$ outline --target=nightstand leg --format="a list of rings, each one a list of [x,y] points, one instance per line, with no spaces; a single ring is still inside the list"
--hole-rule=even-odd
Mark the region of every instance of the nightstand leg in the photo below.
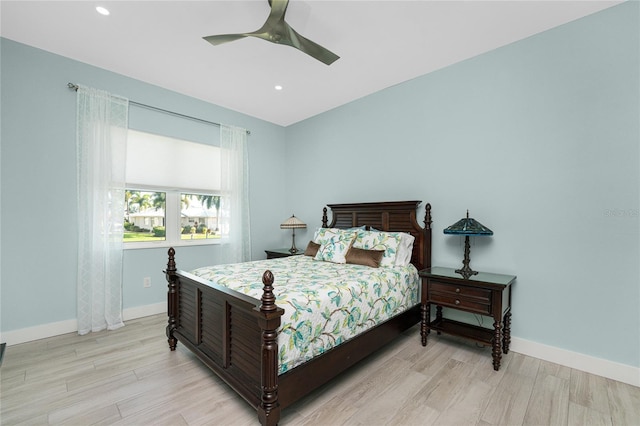
[[[427,337],[429,333],[428,323],[430,319],[430,304],[421,304],[421,338],[422,346],[426,346],[427,342]]]
[[[511,314],[510,310],[504,317],[504,325],[502,345],[503,349],[503,353],[507,354],[509,351],[511,337],[510,334]]]
[[[442,306],[438,305],[437,304],[436,311],[436,322],[440,324],[441,322],[442,324]],[[441,331],[437,331],[437,335],[441,335]]]
[[[501,357],[501,346],[502,342],[501,335],[501,324],[500,319],[495,319],[494,326],[494,335],[493,339],[492,346],[493,366],[495,371],[498,371],[500,367]]]

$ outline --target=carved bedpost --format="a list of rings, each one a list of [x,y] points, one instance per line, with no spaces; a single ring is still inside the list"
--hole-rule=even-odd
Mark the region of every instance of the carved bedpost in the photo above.
[[[425,207],[425,217],[424,221],[425,237],[424,246],[425,244],[424,261],[423,268],[431,268],[431,261],[432,233],[432,229],[431,227],[432,223],[431,208],[431,204],[427,203]]]
[[[327,211],[327,207],[324,207],[323,210],[322,222],[322,226],[323,228],[327,228],[328,226],[328,220]]]
[[[425,226],[425,229],[431,229],[432,220],[431,211],[431,204],[429,203],[427,203],[425,207],[425,218],[424,222]]]
[[[175,250],[171,247],[168,251],[168,259],[167,268],[165,272],[166,279],[168,283],[168,293],[167,298],[168,304],[167,308],[168,318],[168,324],[166,328],[166,333],[168,340],[169,346],[172,351],[176,349],[177,341],[173,334],[173,333],[177,326],[176,320],[178,304],[177,281],[175,257]]]
[[[264,285],[260,309],[259,324],[262,331],[261,358],[262,356],[261,399],[261,403],[258,412],[259,419],[262,425],[276,426],[280,418],[280,405],[278,401],[278,360],[277,329],[279,328],[284,310],[278,307],[275,302],[275,296],[273,293],[274,276],[268,269],[263,275],[262,280]]]

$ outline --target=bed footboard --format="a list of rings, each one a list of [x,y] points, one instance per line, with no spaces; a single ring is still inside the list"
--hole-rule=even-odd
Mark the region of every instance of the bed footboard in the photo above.
[[[166,332],[170,349],[175,350],[178,339],[249,403],[256,408],[260,422],[264,425],[276,425],[280,417],[280,405],[278,401],[278,358],[277,333],[284,310],[276,306],[273,291],[273,276],[269,270],[265,272],[262,279],[264,285],[262,298],[258,300],[199,278],[176,268],[175,251],[172,247],[168,252],[169,259],[165,273],[168,284],[168,322]]]

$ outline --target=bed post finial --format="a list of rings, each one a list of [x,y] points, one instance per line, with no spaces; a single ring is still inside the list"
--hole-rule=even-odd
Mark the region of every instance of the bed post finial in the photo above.
[[[431,211],[431,204],[429,203],[427,203],[425,207],[425,222],[424,220],[425,225],[425,229],[431,229],[432,220]]]
[[[263,290],[263,294],[261,300],[262,304],[261,305],[260,310],[264,312],[271,312],[277,309],[275,302],[275,297],[273,293],[273,285],[274,279],[273,275],[270,270],[266,270],[263,275],[262,280],[264,285]]]
[[[176,349],[177,341],[173,333],[177,326],[176,316],[178,303],[177,282],[175,255],[175,251],[172,246],[168,251],[168,259],[167,268],[165,272],[165,276],[168,283],[168,293],[167,298],[168,304],[167,308],[168,320],[168,324],[166,328],[166,333],[170,349],[172,351]]]
[[[168,254],[167,273],[176,271],[175,254],[175,249],[171,246],[168,251]]]
[[[328,207],[324,207],[323,210],[322,223],[322,227],[327,229],[328,225],[327,208]]]

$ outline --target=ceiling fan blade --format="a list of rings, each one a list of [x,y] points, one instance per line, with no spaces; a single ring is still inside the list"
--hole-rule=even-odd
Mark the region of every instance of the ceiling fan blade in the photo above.
[[[330,65],[341,57],[320,45],[306,38],[298,33],[286,23],[285,24],[289,33],[289,40],[279,42],[282,44],[288,44],[293,47],[328,65]]]
[[[242,38],[247,37],[247,34],[227,34],[223,35],[213,35],[202,38],[215,46],[218,45],[237,40]]]
[[[284,16],[286,12],[288,6],[289,0],[268,0],[269,6],[270,4],[271,10],[269,16],[267,20],[284,20]]]
[[[268,18],[260,29],[249,33],[237,34],[215,35],[204,37],[203,38],[213,45],[218,45],[240,39],[246,37],[256,37],[274,43],[287,45],[293,47],[326,64],[330,65],[337,60],[339,56],[316,43],[304,37],[291,28],[284,18],[288,6],[289,0],[267,0],[271,8]]]
[[[289,0],[268,0],[268,2],[271,7],[270,13],[267,19],[261,28],[255,31],[249,33],[213,35],[202,38],[215,46],[237,40],[249,36],[251,36],[278,43],[277,31],[284,21],[284,15],[286,12]]]

